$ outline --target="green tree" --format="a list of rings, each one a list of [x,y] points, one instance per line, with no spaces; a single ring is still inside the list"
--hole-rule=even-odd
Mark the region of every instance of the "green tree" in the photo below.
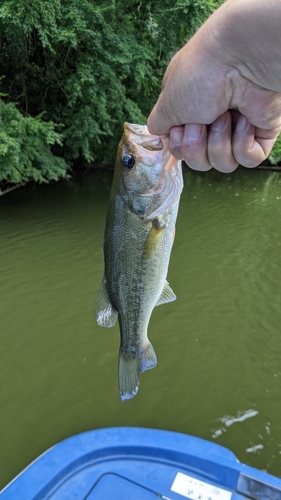
[[[33,180],[44,183],[65,176],[75,161],[113,163],[117,144],[120,138],[124,121],[144,123],[158,95],[164,71],[173,54],[189,39],[202,23],[223,0],[154,0],[148,1],[110,0],[2,0],[0,4],[0,63],[2,78],[0,74],[0,182],[17,183]]]

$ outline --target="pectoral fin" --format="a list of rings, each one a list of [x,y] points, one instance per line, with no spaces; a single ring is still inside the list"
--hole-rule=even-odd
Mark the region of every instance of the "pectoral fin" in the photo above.
[[[156,305],[159,305],[171,302],[176,300],[177,297],[176,296],[167,281],[165,281],[161,295]]]
[[[114,308],[111,303],[109,298],[106,286],[106,280],[105,276],[104,276],[101,284],[96,303],[96,319],[98,324],[103,327],[109,328],[114,326],[117,320],[118,312]]]
[[[152,223],[150,231],[148,234],[145,244],[144,249],[144,257],[148,257],[155,251],[161,237],[162,233],[166,226],[160,222],[158,218],[152,219]]]

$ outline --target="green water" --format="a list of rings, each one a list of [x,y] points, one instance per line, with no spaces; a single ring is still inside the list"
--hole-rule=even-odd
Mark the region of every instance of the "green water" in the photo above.
[[[135,399],[121,404],[118,396],[117,377],[118,328],[102,329],[95,324],[94,305],[103,271],[102,240],[111,175],[98,173],[85,176],[78,182],[71,181],[47,186],[22,188],[0,198],[0,489],[46,448],[71,435],[94,428],[121,425],[153,427],[180,431],[215,441],[230,448],[241,461],[281,476],[281,336],[280,332],[281,236],[281,174],[241,169],[231,175],[210,172],[202,174],[186,170],[175,243],[170,264],[169,281],[178,297],[178,301],[155,308],[149,327],[149,335],[159,359],[156,368],[141,375],[140,391]]]

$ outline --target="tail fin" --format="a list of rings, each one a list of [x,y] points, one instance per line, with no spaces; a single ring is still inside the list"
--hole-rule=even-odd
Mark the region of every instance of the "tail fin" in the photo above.
[[[136,353],[137,352],[125,352],[119,351],[119,391],[121,402],[132,398],[137,394],[140,381],[139,380],[139,374],[144,371],[155,367],[157,363],[157,360],[155,352],[150,342],[149,342],[145,351]]]

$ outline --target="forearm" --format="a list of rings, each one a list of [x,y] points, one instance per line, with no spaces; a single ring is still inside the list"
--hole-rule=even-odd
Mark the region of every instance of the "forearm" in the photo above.
[[[217,42],[217,46],[225,52],[220,56],[235,68],[240,72],[242,76],[261,86],[281,93],[281,0],[228,0],[209,18],[204,28],[208,32],[210,37]]]

